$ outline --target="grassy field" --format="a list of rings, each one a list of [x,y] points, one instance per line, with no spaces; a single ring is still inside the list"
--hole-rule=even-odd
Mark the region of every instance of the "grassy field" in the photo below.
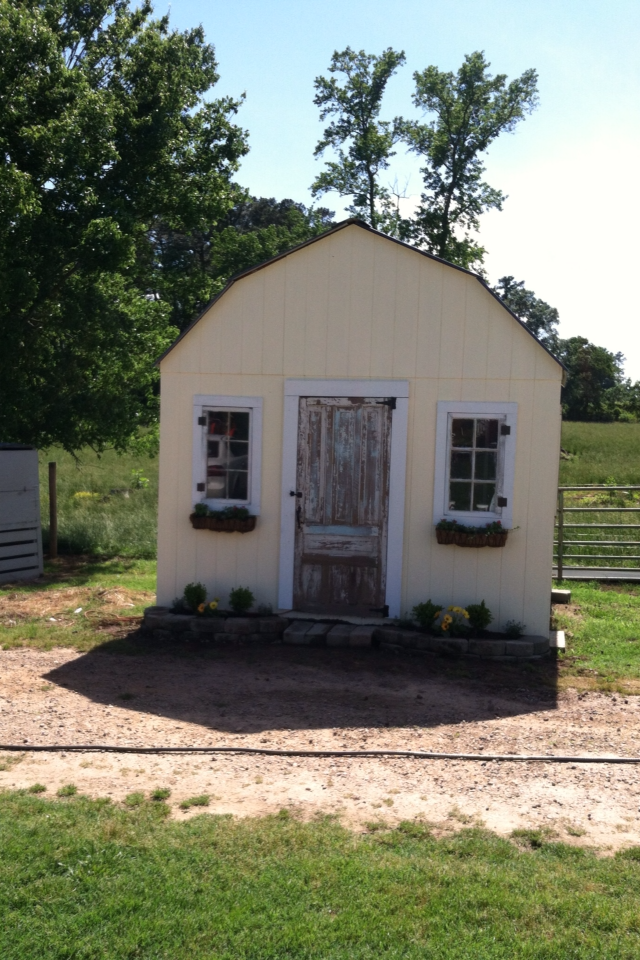
[[[606,957],[633,960],[640,954],[640,850],[634,848],[611,858],[554,842],[539,833],[524,831],[510,841],[476,829],[436,839],[425,824],[407,823],[392,831],[376,823],[366,835],[355,835],[328,818],[304,825],[288,815],[242,820],[204,815],[184,823],[166,822],[166,805],[147,801],[133,810],[77,796],[50,802],[22,792],[0,794],[0,955],[6,960],[65,958],[243,960],[311,958],[386,958],[456,960],[594,960]]]
[[[59,554],[89,554],[101,557],[128,557],[153,559],[156,555],[158,474],[158,461],[156,457],[123,455],[108,451],[99,457],[90,450],[82,451],[77,460],[60,449],[50,449],[39,454],[41,501],[44,549],[48,547],[49,524],[48,461],[57,462],[58,530]]]
[[[560,484],[565,485],[599,484],[612,483],[640,485],[640,423],[611,423],[605,424],[564,422],[562,428],[562,448],[565,453],[560,462]]]

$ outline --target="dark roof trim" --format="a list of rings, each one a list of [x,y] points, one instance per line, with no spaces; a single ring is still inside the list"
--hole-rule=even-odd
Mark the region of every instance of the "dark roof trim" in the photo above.
[[[364,221],[357,218],[350,218],[332,226],[329,230],[263,262],[239,272],[232,277],[221,291],[206,305],[198,316],[186,327],[169,348],[154,362],[157,367],[162,361],[191,330],[210,309],[237,281],[297,252],[349,226],[358,226],[386,240],[397,244],[413,252],[463,273],[477,280],[501,305],[552,359],[566,371],[564,364],[538,339],[526,325],[502,300],[480,275],[475,273],[428,252],[419,249],[405,242],[376,230]]]

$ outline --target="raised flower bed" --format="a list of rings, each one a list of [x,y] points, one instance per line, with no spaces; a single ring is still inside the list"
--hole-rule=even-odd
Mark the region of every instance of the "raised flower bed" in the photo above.
[[[220,511],[211,511],[203,504],[196,504],[190,518],[191,523],[194,529],[206,529],[219,532],[235,532],[246,533],[254,530],[256,525],[256,517],[249,514],[247,508],[237,507],[230,507]]]
[[[503,528],[500,521],[495,521],[479,527],[465,525],[455,521],[442,520],[436,526],[436,536],[438,544],[449,545],[454,545],[466,547],[504,547],[507,541],[508,531]]]

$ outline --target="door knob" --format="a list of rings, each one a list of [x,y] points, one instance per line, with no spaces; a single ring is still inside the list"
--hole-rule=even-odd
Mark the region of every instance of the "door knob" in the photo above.
[[[298,491],[290,490],[290,496],[300,498],[303,496],[302,492]]]

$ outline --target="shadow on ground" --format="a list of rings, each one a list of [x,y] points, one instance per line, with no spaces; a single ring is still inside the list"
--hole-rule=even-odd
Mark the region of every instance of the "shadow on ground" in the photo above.
[[[554,708],[557,696],[557,665],[550,660],[516,664],[465,659],[450,660],[431,654],[411,656],[384,651],[286,647],[281,645],[253,647],[152,647],[133,634],[107,643],[49,672],[45,678],[97,703],[123,707],[145,714],[200,725],[213,731],[248,734],[281,729],[289,731],[332,728],[426,728],[446,724],[506,718]]]

